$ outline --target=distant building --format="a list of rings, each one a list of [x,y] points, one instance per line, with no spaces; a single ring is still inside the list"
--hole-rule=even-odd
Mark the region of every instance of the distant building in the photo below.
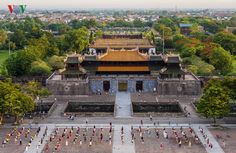
[[[236,30],[236,27],[226,27],[226,31],[232,33],[234,33],[232,32]]]
[[[88,94],[104,92],[108,92],[113,93],[121,91],[136,92],[156,92],[160,94],[175,95],[199,95],[201,92],[200,82],[196,76],[182,69],[180,55],[167,55],[157,54],[153,45],[147,40],[142,37],[142,35],[104,35],[103,37],[96,40],[90,47],[90,51],[88,55],[71,55],[66,58],[65,63],[65,69],[59,73],[54,73],[47,81],[48,88],[55,94],[65,95]]]
[[[180,23],[182,24],[179,24],[180,29],[180,33],[186,36],[190,36],[190,34],[192,31],[192,24],[186,24]]]

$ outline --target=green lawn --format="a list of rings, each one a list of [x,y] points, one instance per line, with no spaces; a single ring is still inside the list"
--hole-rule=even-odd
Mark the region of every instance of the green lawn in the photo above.
[[[0,50],[0,67],[2,65],[5,60],[9,57],[9,54],[7,50]]]

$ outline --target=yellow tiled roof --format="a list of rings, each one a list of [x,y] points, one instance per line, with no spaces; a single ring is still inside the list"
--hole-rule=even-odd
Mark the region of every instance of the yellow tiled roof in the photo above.
[[[127,52],[127,50],[123,51],[109,51],[108,49],[107,53],[104,54],[100,56],[98,56],[98,61],[129,61],[133,62],[138,61],[147,61],[149,60],[149,56],[148,55],[142,54],[137,51],[132,51],[128,50]]]
[[[92,48],[137,48],[135,47],[144,48],[151,48],[154,46],[152,45],[151,45],[148,39],[129,39],[125,38],[111,39],[104,39],[100,38],[102,39],[97,39],[94,44],[91,45]]]
[[[147,66],[99,66],[97,70],[99,72],[136,72],[145,71],[145,72],[149,71],[149,67]]]

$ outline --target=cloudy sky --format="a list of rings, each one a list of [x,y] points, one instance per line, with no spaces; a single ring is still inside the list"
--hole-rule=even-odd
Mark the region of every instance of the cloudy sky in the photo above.
[[[87,8],[85,9],[94,8],[176,8],[174,7],[181,8],[235,8],[236,10],[236,0],[0,0],[0,9],[6,8],[8,4],[27,4],[29,9],[68,9]]]

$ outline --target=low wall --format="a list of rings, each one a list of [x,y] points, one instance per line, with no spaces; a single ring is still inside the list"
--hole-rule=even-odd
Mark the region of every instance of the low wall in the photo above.
[[[184,115],[182,110],[180,106],[177,102],[170,103],[164,102],[136,102],[132,104],[133,108],[133,116],[138,117],[149,117],[150,115],[154,117],[167,117],[165,116],[172,117],[183,117]]]
[[[90,89],[92,93],[96,93],[99,91],[103,92],[103,81],[110,81],[110,91],[108,92],[114,92],[112,93],[118,92],[118,85],[119,81],[127,81],[128,84],[127,91],[132,92],[136,92],[136,82],[139,81],[143,81],[143,92],[152,92],[155,87],[156,89],[157,83],[158,83],[156,78],[150,77],[100,77],[98,78],[90,78],[89,81]]]
[[[64,112],[68,115],[69,114],[76,114],[76,115],[89,117],[89,116],[93,117],[102,116],[113,116],[114,112],[114,103],[108,103],[98,102],[100,103],[94,102],[69,102],[67,106],[67,107]]]
[[[201,82],[198,80],[158,80],[157,91],[158,95],[200,95],[201,93]]]
[[[48,88],[52,94],[57,95],[88,95],[90,92],[89,87],[89,83],[86,81],[79,81],[61,80],[47,80],[47,88]]]

